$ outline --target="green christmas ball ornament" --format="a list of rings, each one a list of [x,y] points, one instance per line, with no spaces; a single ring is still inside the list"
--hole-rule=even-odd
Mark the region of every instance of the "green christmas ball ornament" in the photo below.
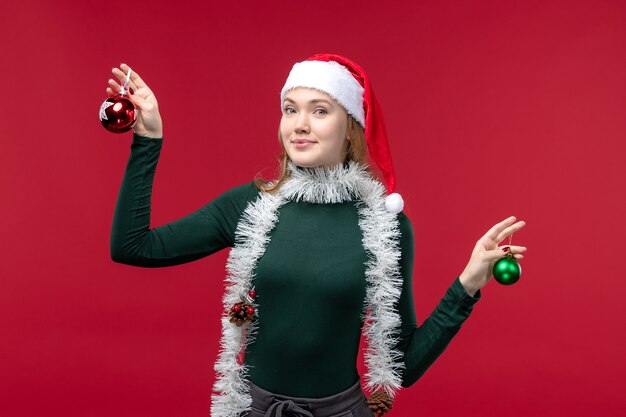
[[[506,257],[499,260],[495,263],[493,270],[493,275],[495,280],[501,284],[506,285],[511,285],[517,282],[521,276],[521,267],[517,261],[510,252]]]

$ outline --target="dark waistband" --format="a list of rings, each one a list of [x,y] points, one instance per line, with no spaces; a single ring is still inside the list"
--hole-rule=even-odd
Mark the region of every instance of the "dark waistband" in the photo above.
[[[266,413],[265,416],[270,417],[277,415],[282,415],[283,411],[292,413],[289,415],[294,415],[306,417],[330,417],[337,414],[351,410],[366,400],[366,398],[360,386],[360,379],[353,386],[342,392],[328,397],[320,398],[309,398],[293,397],[276,394],[265,390],[248,381],[250,388],[250,392],[252,399],[252,407],[259,411]]]

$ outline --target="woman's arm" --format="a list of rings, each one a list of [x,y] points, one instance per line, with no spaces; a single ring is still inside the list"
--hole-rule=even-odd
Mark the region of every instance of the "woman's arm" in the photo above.
[[[522,259],[527,247],[510,245],[498,246],[503,240],[525,227],[525,221],[518,221],[512,216],[495,225],[482,237],[478,240],[472,252],[470,260],[461,275],[454,280],[439,304],[419,328],[416,323],[412,293],[413,244],[413,229],[407,217],[402,212],[399,217],[402,236],[401,241],[402,254],[401,261],[401,272],[404,278],[404,284],[398,308],[402,319],[401,335],[398,347],[404,354],[405,369],[403,375],[403,386],[409,386],[416,382],[445,349],[470,314],[474,304],[481,299],[480,289],[490,280],[494,263],[505,256],[510,251],[516,259]]]
[[[413,257],[414,251],[413,229],[409,220],[402,212],[399,216],[401,235],[401,272],[403,276],[403,287],[398,308],[402,320],[400,340],[397,348],[403,352],[405,368],[403,372],[402,386],[408,387],[417,381],[443,352],[469,316],[475,303],[480,299],[480,291],[473,297],[468,294],[460,283],[459,278],[455,279],[436,308],[419,327],[416,322],[412,286]]]
[[[135,266],[148,267],[160,267],[181,264],[201,258],[233,244],[236,225],[241,214],[250,200],[256,197],[258,191],[252,182],[228,191],[198,210],[174,222],[150,230],[151,197],[153,181],[163,141],[162,139],[146,138],[134,134],[131,149],[131,153],[126,169],[116,204],[111,233],[111,256],[113,261]]]
[[[115,262],[144,267],[158,267],[175,265],[195,260],[208,255],[233,244],[235,228],[239,218],[249,200],[256,196],[256,188],[252,183],[230,190],[195,212],[176,221],[150,230],[151,197],[153,181],[163,141],[163,125],[155,94],[138,74],[130,69],[126,64],[121,64],[119,68],[112,68],[113,78],[108,81],[107,94],[113,96],[119,91],[129,71],[131,75],[128,86],[129,97],[138,108],[138,116],[133,128],[134,132],[131,153],[123,179],[115,210],[111,234],[111,257]]]

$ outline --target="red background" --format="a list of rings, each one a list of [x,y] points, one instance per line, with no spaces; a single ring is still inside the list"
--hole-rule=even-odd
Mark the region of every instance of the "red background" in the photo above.
[[[109,257],[109,234],[115,201],[129,152],[131,135],[113,135],[101,128],[97,115],[111,67],[125,61],[139,72],[157,94],[165,125],[165,141],[153,193],[153,227],[192,212],[228,188],[249,181],[260,169],[275,167],[280,89],[293,63],[317,52],[334,52],[351,57],[368,71],[386,116],[398,178],[416,234],[415,297],[419,322],[430,313],[454,277],[464,268],[474,243],[491,225],[512,214],[528,222],[512,242],[528,246],[521,282],[509,288],[490,282],[472,316],[439,361],[414,386],[401,392],[393,416],[619,416],[626,407],[623,386],[626,375],[623,253],[626,231],[625,212],[626,4],[622,1],[502,1],[276,2],[40,1],[28,0],[0,5],[3,95],[0,105],[1,266],[0,309],[0,415],[5,416],[207,416],[219,332],[220,298],[226,252],[189,264],[164,269],[141,269],[113,263]]]

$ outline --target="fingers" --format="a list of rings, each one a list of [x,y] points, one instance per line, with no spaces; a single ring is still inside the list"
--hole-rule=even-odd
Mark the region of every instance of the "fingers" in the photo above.
[[[126,73],[117,68],[112,68],[112,72],[114,75],[118,80],[118,85],[120,86],[124,84],[126,80]],[[137,86],[136,85],[132,80],[132,75],[131,73],[131,78],[127,86],[128,88],[133,90],[133,92],[137,90]]]
[[[498,248],[502,253],[502,257],[506,256],[509,252],[512,254],[515,259],[522,259],[525,257],[522,253],[527,251],[527,247],[510,245],[506,245]],[[498,259],[500,258],[495,258]]]
[[[505,245],[498,248],[499,249],[505,254],[509,252],[515,255],[516,254],[520,254],[527,251],[527,247],[522,246],[506,245]]]
[[[120,93],[121,85],[113,79],[108,79],[108,86],[106,89],[107,94],[111,97]],[[140,110],[146,110],[147,106],[146,99],[139,94],[136,95],[132,95],[129,97],[137,106]],[[132,88],[129,83],[129,88],[133,89]],[[117,70],[120,72],[122,71]],[[133,93],[134,94],[134,90]]]
[[[493,250],[485,251],[482,255],[484,259],[488,261],[492,261],[500,259],[506,256],[508,252],[512,253],[515,259],[523,259],[524,257],[523,253],[527,251],[527,248],[522,246],[509,246],[505,246],[499,247]]]
[[[115,80],[111,79],[109,79],[108,84],[108,86],[106,90],[108,95],[112,96],[118,94],[121,90],[121,86]],[[135,91],[131,85],[129,84],[128,88],[131,94],[132,95]]]
[[[133,70],[130,77],[130,81],[138,88],[143,88],[148,86],[145,83],[141,78],[138,73]],[[131,68],[129,66],[123,63],[119,65],[123,72],[125,77],[128,72]]]
[[[488,239],[496,240],[497,236],[506,228],[514,223],[516,219],[514,215],[510,217],[493,226],[485,235],[485,237],[490,238]]]
[[[127,65],[122,63],[119,68],[116,67],[112,68],[112,73],[117,79],[119,85],[123,85],[126,79],[128,72],[132,69]],[[129,81],[128,87],[134,90],[141,88],[148,88],[146,84],[139,75],[133,70],[132,70]]]
[[[108,85],[107,92],[109,88],[110,89],[116,93],[120,91],[121,86],[114,80],[113,79],[109,79],[108,81]]]
[[[147,99],[151,96],[153,101],[155,100],[151,91],[137,74],[136,74],[133,69],[127,88],[131,95],[133,102],[143,111]],[[130,68],[127,64],[121,64],[119,68],[116,67],[112,68],[112,73],[114,77],[108,81],[107,93],[111,96],[119,93],[126,79],[127,74]],[[140,88],[142,88],[139,94],[135,94]]]
[[[495,225],[486,233],[484,237],[497,243],[499,243],[505,238],[518,231],[527,224],[523,221],[515,222],[516,218],[515,216],[512,216]]]
[[[498,244],[504,240],[507,237],[518,231],[523,228],[526,224],[523,220],[513,224],[509,226],[504,228],[503,230],[499,232],[495,239],[496,243]]]

